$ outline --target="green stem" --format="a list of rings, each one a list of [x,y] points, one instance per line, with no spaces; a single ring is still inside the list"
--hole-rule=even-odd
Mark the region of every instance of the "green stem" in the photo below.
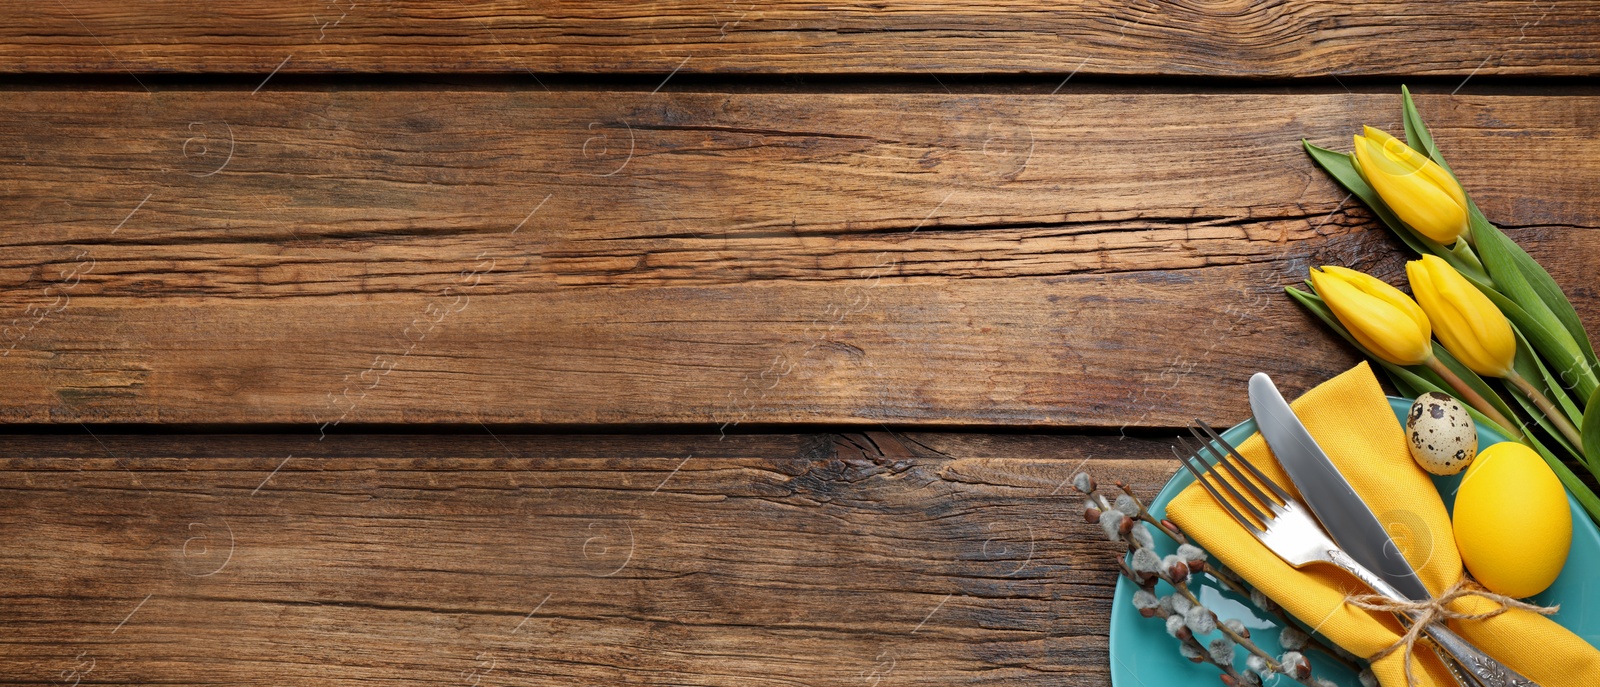
[[[1578,431],[1567,419],[1562,410],[1556,407],[1540,390],[1519,374],[1513,370],[1508,372],[1504,378],[1529,398],[1573,446],[1587,464],[1588,457],[1583,450],[1582,438]]]
[[[1459,398],[1467,403],[1511,434],[1514,439],[1520,442],[1526,438],[1519,424],[1508,419],[1476,391],[1469,386],[1452,371],[1435,357],[1431,356],[1424,363],[1429,369],[1441,377],[1458,394]]]
[[[1490,277],[1482,262],[1475,253],[1468,234],[1464,234],[1452,247],[1447,250],[1462,261],[1467,269],[1462,271],[1469,271],[1487,282],[1490,281]]]

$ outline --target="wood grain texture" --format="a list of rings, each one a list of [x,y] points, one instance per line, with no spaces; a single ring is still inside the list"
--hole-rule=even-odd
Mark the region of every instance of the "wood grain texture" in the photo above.
[[[263,93],[30,91],[0,101],[0,163],[7,171],[0,217],[1,419],[10,422],[292,423],[813,423],[1176,427],[1196,415],[1230,422],[1247,414],[1239,387],[1258,369],[1296,392],[1347,368],[1356,358],[1280,294],[1313,264],[1349,264],[1398,279],[1404,253],[1302,155],[1299,138],[1342,148],[1362,121],[1399,131],[1397,96],[1139,95],[1096,96],[752,95],[488,91],[303,91]],[[1600,132],[1594,97],[1459,97],[1421,99],[1437,137],[1481,205],[1552,271],[1593,328],[1600,324],[1597,298]]]
[[[786,73],[1026,73],[1283,78],[1356,76],[1595,75],[1600,68],[1600,17],[1582,0],[1474,2],[1374,0],[1174,3],[1144,1],[883,2],[858,5],[822,5],[804,2],[750,3],[717,0],[553,3],[318,0],[297,3],[179,0],[70,0],[44,3],[6,3],[0,10],[0,72],[102,72],[418,72],[585,73],[647,72]]]
[[[437,685],[562,684],[713,685],[1107,685],[1107,616],[1114,577],[1110,546],[1079,518],[1080,501],[1055,491],[1090,453],[1089,468],[1153,494],[1174,466],[1161,441],[1086,437],[913,435],[903,443],[888,435],[644,436],[372,436],[110,435],[0,436],[0,666],[8,684],[349,684],[355,681]]]

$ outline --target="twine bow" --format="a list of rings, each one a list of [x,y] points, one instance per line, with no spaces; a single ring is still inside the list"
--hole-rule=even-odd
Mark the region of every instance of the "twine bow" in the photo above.
[[[1550,615],[1559,611],[1559,606],[1544,607],[1524,602],[1508,596],[1488,591],[1466,577],[1438,596],[1426,601],[1401,601],[1375,594],[1348,595],[1344,601],[1351,605],[1371,611],[1400,613],[1410,616],[1412,620],[1405,634],[1393,644],[1368,659],[1376,661],[1398,650],[1404,649],[1405,671],[1408,687],[1414,687],[1416,683],[1412,667],[1412,657],[1415,643],[1420,639],[1427,625],[1444,620],[1482,620],[1500,615],[1511,609],[1528,611],[1542,615]],[[1468,596],[1477,596],[1498,605],[1485,613],[1465,613],[1451,609],[1450,603]]]

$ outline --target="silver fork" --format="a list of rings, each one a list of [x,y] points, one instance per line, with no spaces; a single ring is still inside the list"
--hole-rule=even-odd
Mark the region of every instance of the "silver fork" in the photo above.
[[[1195,478],[1229,514],[1271,551],[1293,567],[1299,568],[1314,563],[1330,563],[1348,572],[1377,593],[1397,601],[1409,600],[1395,588],[1347,555],[1330,538],[1306,506],[1291,496],[1247,461],[1211,427],[1197,419],[1205,434],[1192,427],[1188,430],[1200,444],[1216,458],[1216,464],[1208,466],[1204,458],[1179,436],[1187,455],[1173,448],[1174,453]],[[1447,657],[1446,662],[1463,685],[1481,684],[1487,687],[1538,687],[1534,683],[1480,650],[1438,621],[1424,628],[1424,632]],[[1248,498],[1228,482],[1218,471],[1219,465],[1250,494]],[[1239,510],[1212,485],[1212,480],[1248,511],[1250,518]],[[1258,488],[1256,482],[1263,484],[1272,496]]]

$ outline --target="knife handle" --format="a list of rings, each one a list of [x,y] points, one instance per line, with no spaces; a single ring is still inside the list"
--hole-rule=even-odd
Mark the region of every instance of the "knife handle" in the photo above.
[[[1522,676],[1501,662],[1486,654],[1449,629],[1442,622],[1434,622],[1423,630],[1435,644],[1457,662],[1474,678],[1487,687],[1538,687],[1536,683]]]
[[[1480,650],[1448,628],[1441,622],[1434,622],[1423,629],[1425,633],[1439,649],[1453,659],[1473,678],[1486,687],[1539,687],[1536,683],[1522,676],[1498,660]],[[1325,556],[1328,561],[1350,573],[1376,592],[1391,599],[1402,601],[1409,600],[1385,580],[1351,558],[1341,550],[1335,547],[1325,552]],[[1419,614],[1408,614],[1414,619]]]

